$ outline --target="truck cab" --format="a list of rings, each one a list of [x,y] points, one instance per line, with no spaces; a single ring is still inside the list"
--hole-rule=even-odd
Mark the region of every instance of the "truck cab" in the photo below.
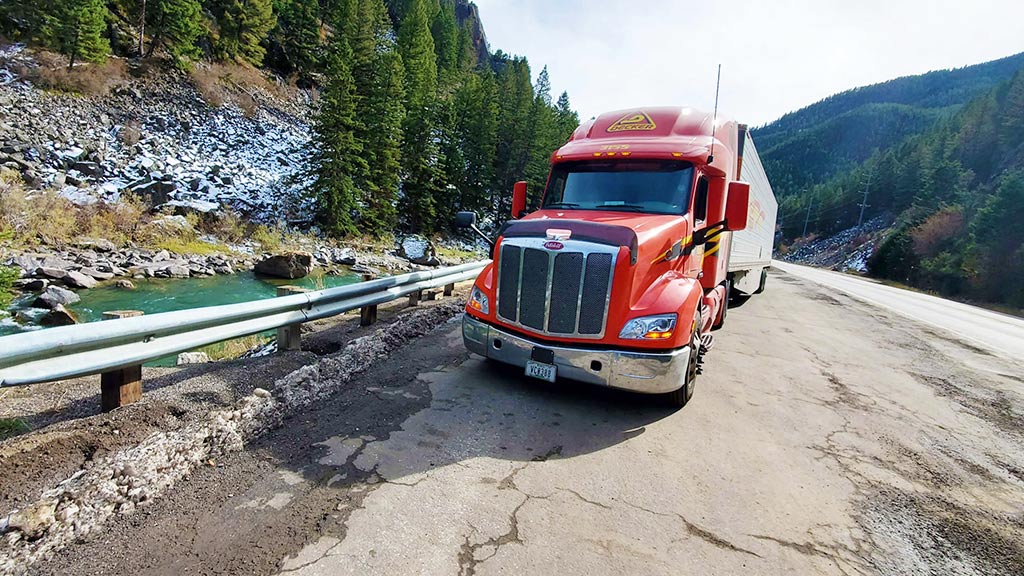
[[[552,154],[552,166],[538,211],[527,213],[525,183],[518,183],[513,195],[512,218],[500,230],[494,246],[494,260],[475,281],[462,323],[466,348],[485,357],[524,368],[527,375],[551,381],[561,377],[644,393],[663,394],[680,407],[691,399],[702,358],[710,344],[710,330],[724,322],[730,288],[729,258],[732,233],[746,228],[750,185],[738,180],[745,127],[690,108],[647,108],[606,113],[580,126],[566,144]]]

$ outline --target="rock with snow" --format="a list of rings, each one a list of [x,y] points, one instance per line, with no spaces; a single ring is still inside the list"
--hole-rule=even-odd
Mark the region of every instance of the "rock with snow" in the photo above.
[[[430,241],[423,237],[414,235],[404,238],[399,246],[398,255],[416,264],[427,266],[437,266],[441,264],[437,257],[436,249]]]
[[[180,366],[183,365],[202,364],[211,362],[211,360],[206,352],[188,352],[184,353],[180,353],[177,358],[176,364]]]

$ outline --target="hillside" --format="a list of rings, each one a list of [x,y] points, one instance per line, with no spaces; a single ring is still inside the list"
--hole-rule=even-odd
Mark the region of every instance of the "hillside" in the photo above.
[[[1007,80],[1024,65],[1024,52],[994,61],[956,69],[935,71],[920,75],[899,78],[878,84],[848,90],[786,115],[754,131],[763,162],[780,197],[793,194],[866,160],[875,149],[885,149],[932,126],[938,119],[947,118],[976,96]]]
[[[863,212],[865,220],[880,217],[894,224],[884,232],[868,237],[855,231],[846,233],[856,245],[874,247],[865,263],[870,274],[949,295],[1024,308],[1024,230],[1020,225],[1024,215],[1024,66],[1008,79],[980,93],[951,116],[938,118],[923,132],[913,134],[875,152],[866,161],[831,177],[811,184],[806,190],[780,198],[780,227],[784,242],[803,234],[805,221],[809,235],[830,236],[857,225],[865,192],[869,204]]]

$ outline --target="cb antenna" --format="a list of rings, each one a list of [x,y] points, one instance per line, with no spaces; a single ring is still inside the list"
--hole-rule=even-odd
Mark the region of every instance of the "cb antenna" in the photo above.
[[[709,156],[706,163],[711,164],[714,158],[714,148],[717,125],[717,114],[719,95],[721,72],[721,64],[718,65],[716,84],[716,90],[713,120],[712,139]]]

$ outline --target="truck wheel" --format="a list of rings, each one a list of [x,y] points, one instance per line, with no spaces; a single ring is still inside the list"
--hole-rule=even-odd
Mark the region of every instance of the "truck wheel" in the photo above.
[[[725,296],[722,302],[721,308],[722,308],[717,322],[712,326],[712,330],[717,330],[724,326],[727,316],[732,290],[732,281],[727,279],[723,283],[725,287]]]
[[[671,404],[680,408],[685,406],[689,402],[693,395],[697,378],[699,353],[701,344],[700,332],[701,320],[699,315],[695,319],[696,327],[692,332],[690,344],[691,351],[686,370],[683,384],[680,388],[672,392],[667,393],[666,396]]]
[[[759,286],[758,289],[753,294],[760,294],[764,292],[766,284],[767,278],[767,268],[762,268]]]

